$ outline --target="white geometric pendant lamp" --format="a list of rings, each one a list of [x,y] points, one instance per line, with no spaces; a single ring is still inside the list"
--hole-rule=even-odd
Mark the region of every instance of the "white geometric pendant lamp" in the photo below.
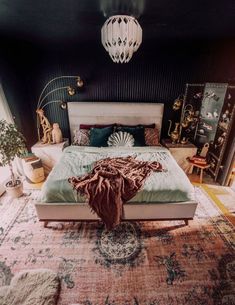
[[[101,37],[102,43],[104,47],[109,54],[112,59],[115,63],[127,63],[131,58],[133,54],[139,47],[142,41],[142,29],[137,21],[134,17],[125,15],[115,15],[107,19],[103,26],[101,30]]]

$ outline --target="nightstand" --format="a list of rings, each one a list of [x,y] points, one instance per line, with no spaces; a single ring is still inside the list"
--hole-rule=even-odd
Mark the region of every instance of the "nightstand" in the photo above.
[[[170,139],[163,139],[162,141],[162,145],[169,149],[169,150],[174,158],[181,168],[185,171],[187,170],[189,165],[187,159],[189,157],[196,155],[197,151],[197,147],[193,144],[192,143],[182,144],[173,144]],[[190,173],[192,172],[187,172]]]
[[[67,146],[69,145],[69,143],[68,139],[63,139],[63,142],[56,144],[43,144],[40,142],[38,142],[34,145],[31,148],[32,153],[34,153],[37,157],[41,159],[42,163],[44,169],[46,174],[48,174],[59,160],[62,154],[63,149]]]

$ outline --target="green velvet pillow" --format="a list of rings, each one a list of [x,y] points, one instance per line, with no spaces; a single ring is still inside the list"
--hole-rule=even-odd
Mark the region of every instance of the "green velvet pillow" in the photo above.
[[[108,146],[107,142],[109,137],[113,132],[113,128],[111,125],[110,127],[100,128],[91,128],[90,131],[90,146],[97,147],[106,147]]]
[[[145,146],[145,140],[144,127],[140,125],[141,126],[131,127],[125,126],[117,127],[116,131],[122,131],[130,133],[134,138],[135,142],[134,141],[134,146]]]

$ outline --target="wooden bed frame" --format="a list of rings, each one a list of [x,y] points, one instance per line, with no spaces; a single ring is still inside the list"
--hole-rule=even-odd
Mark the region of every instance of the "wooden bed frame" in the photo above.
[[[80,124],[105,124],[118,123],[127,125],[148,124],[155,123],[158,127],[160,133],[161,129],[164,105],[159,103],[123,103],[93,102],[72,102],[68,104],[68,111],[71,135],[72,140],[74,135],[74,130],[78,129]],[[193,219],[197,205],[197,201],[191,200],[193,201],[181,202],[157,203],[138,204],[136,203],[128,203],[123,205],[123,220],[136,220],[140,221],[149,220],[184,220],[187,225],[189,220]],[[92,213],[88,204],[82,203],[41,203],[39,202],[35,204],[38,217],[40,221],[44,221],[46,227],[49,221],[94,221],[99,219],[96,214]]]

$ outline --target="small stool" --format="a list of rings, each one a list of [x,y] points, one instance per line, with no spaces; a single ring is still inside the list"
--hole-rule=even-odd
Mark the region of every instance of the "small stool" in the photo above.
[[[187,171],[189,172],[194,170],[193,169],[195,166],[197,169],[197,174],[200,170],[200,178],[199,182],[202,183],[203,175],[203,171],[204,169],[208,169],[210,166],[210,164],[199,164],[194,162],[190,160],[187,161],[191,164],[190,165]]]

